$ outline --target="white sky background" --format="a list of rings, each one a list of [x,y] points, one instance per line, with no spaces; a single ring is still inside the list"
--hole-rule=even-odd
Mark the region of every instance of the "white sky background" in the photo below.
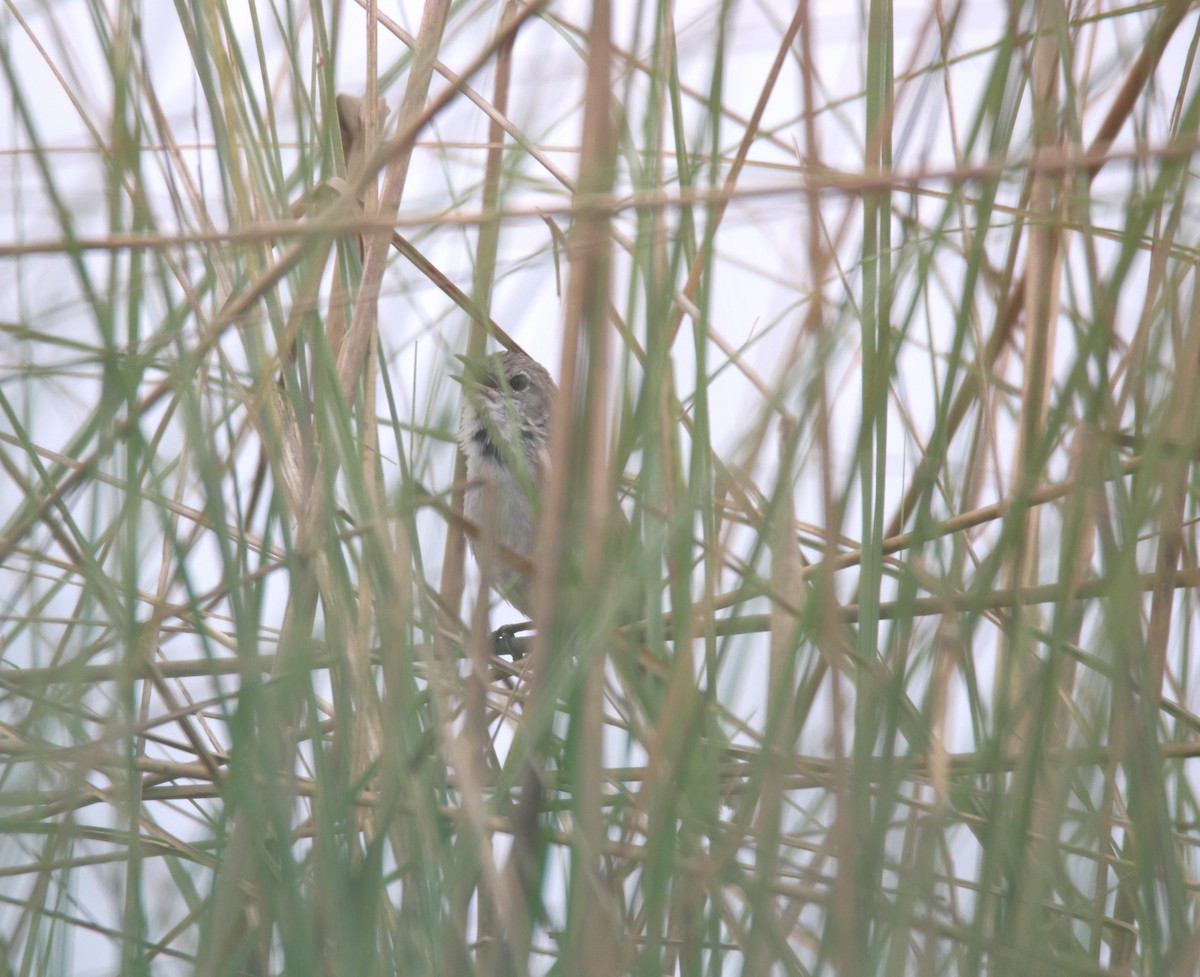
[[[803,147],[801,74],[792,60],[776,86],[762,126],[779,141],[757,140],[738,187],[762,192],[734,202],[723,221],[713,279],[712,328],[731,347],[747,346],[744,364],[774,387],[815,288],[806,253],[808,212],[797,174],[795,149]],[[26,2],[12,10],[0,11],[0,34],[53,161],[56,183],[79,236],[109,234],[102,164],[90,130],[107,133],[113,86],[82,2]],[[66,257],[51,254],[0,259],[0,321],[28,325],[84,346],[85,352],[0,336],[0,384],[32,394],[22,419],[39,445],[60,451],[90,412],[101,387],[87,349],[100,345],[98,329]],[[417,225],[403,230],[438,267],[469,292],[475,235],[471,224],[438,223],[448,213],[477,213],[487,118],[461,97],[424,134],[409,174],[402,215]],[[570,198],[533,159],[523,157],[505,193],[505,207],[530,211],[504,225],[492,316],[557,375],[563,314],[549,229],[535,209],[564,209]],[[458,389],[446,377],[453,353],[465,349],[466,319],[417,272],[397,258],[386,276],[380,314],[383,349],[398,403],[415,405],[413,422],[452,431],[458,408]],[[536,19],[526,26],[517,44],[509,117],[573,178],[576,174],[584,64],[563,35]],[[814,3],[819,100],[835,107],[818,118],[821,161],[842,174],[862,172],[865,31],[862,12],[841,2]],[[219,228],[224,225],[220,184],[208,145],[213,135],[173,4],[151,2],[141,9],[154,92],[184,148],[183,157]],[[834,400],[836,486],[851,469],[859,416],[858,323],[835,318],[858,302],[861,213],[854,197],[824,196],[821,217],[833,235],[850,208],[848,231],[838,244],[842,275],[824,282],[832,327],[843,332],[826,374]],[[57,240],[62,231],[11,100],[0,93],[0,243]],[[727,37],[725,108],[744,118],[751,113],[792,8],[781,0],[736,5]],[[897,86],[896,165],[901,174],[956,167],[944,79],[934,73]],[[927,432],[933,411],[931,369],[945,370],[919,347],[928,335],[943,352],[962,269],[943,245],[938,270],[951,294],[918,316],[895,388],[906,412]],[[1090,76],[1107,87],[1086,97],[1081,141],[1089,143],[1135,50],[1127,46],[1155,12],[1099,22]],[[711,388],[717,450],[728,463],[741,463],[740,448],[765,406],[747,377],[729,368]],[[710,86],[715,6],[683,2],[674,8],[682,79],[703,92]],[[933,58],[932,4],[912,2],[896,4],[896,68],[926,67]],[[499,5],[480,2],[455,14],[440,59],[456,69],[469,62],[497,22]],[[1006,4],[973,1],[965,6],[949,55],[981,51],[1002,36],[1010,12]],[[335,64],[339,91],[363,91],[365,13],[353,3],[340,6],[342,33]],[[955,121],[961,143],[995,56],[969,57],[951,71]],[[268,5],[259,4],[276,107],[285,133],[293,106],[287,63]],[[741,716],[761,715],[765,638],[757,649],[749,645],[729,706]],[[894,409],[885,513],[894,512],[917,458]],[[408,446],[422,463],[416,474],[431,489],[449,487],[452,445],[429,440]],[[819,526],[823,518],[815,452],[808,455],[795,493],[798,519]],[[108,940],[81,940],[71,974],[109,973]],[[622,49],[650,35],[639,5],[621,3],[615,37]],[[640,139],[645,80],[622,73],[614,83]],[[693,388],[691,322],[686,320],[674,348],[680,397]],[[1158,74],[1176,80],[1196,25],[1192,16],[1179,31]],[[425,559],[433,580],[440,570],[440,520],[432,514],[423,522]],[[1101,175],[1095,197],[1122,206],[1127,173],[1116,167]],[[30,606],[28,596],[4,595],[22,579],[10,570],[0,576],[0,605],[12,614]],[[946,730],[951,751],[975,745],[967,718],[959,709]],[[825,754],[829,724],[812,721],[798,749],[804,753]],[[48,648],[29,642],[27,635],[4,651],[18,665],[39,661]],[[1144,124],[1161,139],[1175,94],[1168,88]],[[385,3],[382,10],[415,33],[421,5]],[[619,249],[613,299],[624,315],[630,263]],[[84,259],[100,287],[109,287],[109,255],[92,251]],[[163,193],[150,201],[161,229],[173,227],[165,181],[155,176]],[[995,484],[975,504],[992,501],[1006,489],[1008,455],[996,459]],[[569,23],[587,25],[588,4],[564,2],[553,7]],[[13,485],[0,478],[0,523],[21,503]],[[230,4],[243,41],[252,49],[250,6]],[[934,221],[944,205],[933,192],[914,205],[924,222]],[[404,46],[381,34],[380,66],[389,69]],[[1076,350],[1061,340],[1055,349],[1057,376],[1071,369]],[[727,163],[744,129],[727,121],[721,143]],[[1137,296],[1125,290],[1122,319],[1131,334],[1138,317]],[[195,579],[215,583],[203,563],[212,556],[203,547],[193,552]],[[774,460],[769,452],[754,461],[758,483],[769,484]],[[858,501],[852,494],[842,532],[858,531]],[[148,551],[144,587],[152,592],[160,557]],[[976,640],[978,674],[991,675],[986,646]],[[1016,169],[1002,194],[1015,203],[1023,175]],[[981,332],[995,317],[989,298],[980,295]],[[395,111],[404,79],[380,92]],[[1008,236],[998,232],[992,260],[1002,266]],[[1116,246],[1102,241],[1095,248],[1102,262],[1115,261]],[[144,172],[161,172],[163,155],[146,153]],[[491,93],[491,69],[472,79],[477,91]],[[292,52],[305,74],[314,54],[309,49]],[[63,79],[50,70],[29,34],[44,46]],[[789,407],[802,411],[804,387],[796,383]],[[912,212],[912,197],[896,194],[897,210]],[[644,341],[647,324],[634,315],[630,327]],[[632,212],[617,219],[618,229],[632,231]],[[710,343],[710,369],[726,357]],[[145,321],[158,323],[162,309],[149,306]],[[855,577],[845,574],[843,598],[853,593]],[[67,593],[56,600],[65,615],[73,606]],[[17,376],[54,364],[36,380]],[[1062,456],[1052,464],[1052,475],[1066,474]],[[116,490],[103,501],[114,508],[122,499]],[[118,888],[120,874],[96,876]],[[1114,210],[1110,224],[1119,230],[1124,217]],[[1071,263],[1084,257],[1073,241]],[[897,310],[909,299],[901,285]],[[1133,145],[1127,130],[1117,147]],[[434,93],[447,83],[435,74]]]

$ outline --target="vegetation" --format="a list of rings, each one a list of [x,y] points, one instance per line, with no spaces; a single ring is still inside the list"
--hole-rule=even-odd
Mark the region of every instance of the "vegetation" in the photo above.
[[[29,0],[0,11],[0,166],[0,829],[0,975],[359,974],[1193,975],[1200,968],[1196,652],[1200,336],[1194,165],[1200,120],[1197,15],[1182,0],[1121,4],[612,4],[268,0],[253,4]],[[517,343],[547,364],[561,386],[533,580],[536,629],[497,644],[492,630],[513,618],[465,553],[454,358]]]

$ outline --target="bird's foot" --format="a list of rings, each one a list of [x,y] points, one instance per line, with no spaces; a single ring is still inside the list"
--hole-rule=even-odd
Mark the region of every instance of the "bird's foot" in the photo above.
[[[532,622],[526,621],[499,627],[492,634],[493,654],[500,657],[509,657],[514,661],[520,660],[525,654],[525,650],[516,642],[516,636],[522,632],[532,630]]]

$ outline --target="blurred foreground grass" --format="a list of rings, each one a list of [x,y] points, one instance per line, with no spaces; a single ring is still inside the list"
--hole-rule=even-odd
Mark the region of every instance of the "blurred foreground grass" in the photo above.
[[[1195,598],[1200,315],[1196,282],[1197,18],[1188,5],[929,4],[499,5],[433,1],[375,12],[369,3],[97,3],[10,3],[0,14],[4,98],[0,326],[0,974],[1170,974],[1198,973]],[[511,337],[548,365],[566,390],[537,593],[542,624],[518,662],[492,656],[487,595],[463,546],[453,357]],[[535,838],[536,893],[526,901],[509,858],[513,835]],[[544,770],[541,812],[530,818],[528,765]],[[366,94],[341,131],[335,92]],[[620,503],[636,532],[612,533]]]

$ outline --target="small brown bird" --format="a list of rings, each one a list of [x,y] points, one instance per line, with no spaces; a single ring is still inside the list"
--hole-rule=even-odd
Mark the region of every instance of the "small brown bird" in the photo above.
[[[464,516],[479,527],[484,537],[469,540],[472,551],[481,565],[493,542],[527,559],[534,555],[538,498],[545,484],[549,468],[550,414],[557,389],[547,370],[523,352],[509,351],[487,357],[480,368],[468,366],[464,380],[465,394],[458,439],[467,460],[468,483],[464,503]],[[498,592],[526,616],[532,613],[533,593],[530,581],[499,550],[498,561],[502,576],[492,581]]]

